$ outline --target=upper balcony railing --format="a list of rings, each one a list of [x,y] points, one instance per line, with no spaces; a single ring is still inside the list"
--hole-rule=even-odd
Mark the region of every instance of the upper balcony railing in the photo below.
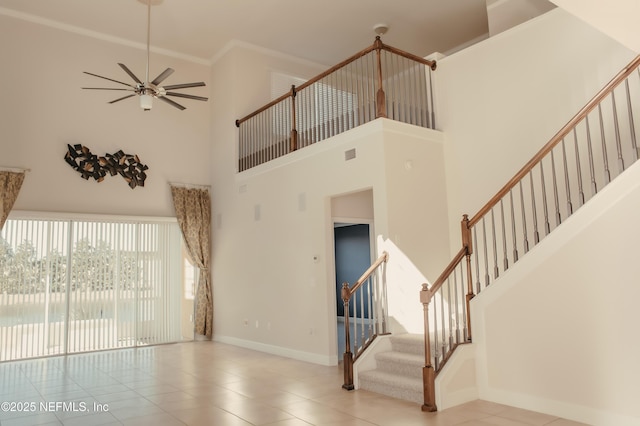
[[[297,87],[293,85],[289,92],[236,122],[239,132],[238,171],[243,171],[339,134],[380,117],[384,117],[427,128],[435,129],[435,122],[432,72],[436,67],[436,63],[386,45],[377,37],[374,44],[312,79]]]

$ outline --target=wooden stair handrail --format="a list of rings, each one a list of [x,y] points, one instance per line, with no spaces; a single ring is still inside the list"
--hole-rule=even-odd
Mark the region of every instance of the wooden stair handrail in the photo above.
[[[347,296],[347,300],[364,284],[378,267],[383,263],[387,262],[388,258],[388,253],[385,251],[361,276],[351,287],[343,287],[343,289],[346,288],[346,294],[343,292],[342,296],[344,301],[344,297]]]
[[[468,226],[473,227],[485,215],[520,181],[559,143],[575,128],[577,124],[581,121],[610,93],[632,73],[640,64],[640,55],[639,55],[624,68],[601,90],[563,127],[521,168],[495,196],[469,220]]]
[[[467,324],[469,332],[469,341],[471,341],[470,309],[469,302],[474,296],[471,277],[471,263],[470,256],[473,251],[471,235],[471,228],[479,222],[521,181],[572,131],[583,120],[619,85],[629,77],[631,73],[640,67],[640,55],[638,55],[614,77],[566,124],[514,175],[500,191],[495,195],[471,218],[464,214],[461,226],[463,247],[454,257],[431,287],[424,283],[420,294],[420,298],[423,305],[424,313],[425,341],[425,364],[423,371],[424,402],[422,406],[422,411],[436,411],[435,398],[435,376],[436,372],[431,362],[431,351],[429,337],[429,323],[428,314],[429,304],[435,294],[449,278],[452,273],[465,257],[467,262],[467,273],[468,293],[466,297]]]
[[[428,288],[430,295],[433,296],[442,286],[457,266],[467,254],[467,248],[463,247],[454,257],[444,270],[432,285]]]
[[[342,387],[347,390],[354,390],[354,381],[353,366],[355,361],[355,357],[351,351],[349,317],[349,302],[351,297],[370,277],[382,264],[387,262],[389,257],[388,252],[384,251],[351,287],[346,282],[342,284],[341,295],[344,304],[345,314],[345,351],[343,356],[344,383]],[[368,341],[360,352],[356,354],[358,356],[368,347],[371,341]],[[371,337],[373,338],[377,337],[377,334]]]

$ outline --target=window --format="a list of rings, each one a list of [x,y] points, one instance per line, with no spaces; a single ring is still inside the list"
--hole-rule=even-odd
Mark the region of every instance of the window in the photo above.
[[[180,341],[180,289],[181,235],[176,220],[58,219],[25,218],[7,220],[0,236],[0,361],[33,357]]]

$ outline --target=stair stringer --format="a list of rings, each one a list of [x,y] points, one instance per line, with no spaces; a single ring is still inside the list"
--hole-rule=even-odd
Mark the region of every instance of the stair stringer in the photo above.
[[[477,345],[470,343],[458,345],[442,369],[437,375],[435,381],[435,387],[436,405],[439,411],[458,405],[478,399],[478,390],[476,378],[476,351]]]
[[[637,300],[638,286],[623,287],[625,282],[637,283],[633,260],[640,258],[640,250],[632,237],[620,239],[620,235],[637,235],[636,212],[640,210],[640,162],[636,162],[604,188],[523,257],[494,283],[472,299],[470,311],[475,351],[478,398],[590,424],[637,425],[640,417],[627,414],[637,412],[635,402],[626,397],[635,393],[628,385],[626,377],[637,377],[640,369],[635,361],[629,362],[617,354],[608,359],[607,344],[594,345],[589,342],[607,341],[611,335],[634,335],[635,329],[634,310],[626,311],[616,308],[627,300]],[[502,363],[497,369],[495,358],[501,353],[490,343],[496,341],[496,334],[501,339],[511,339],[508,334],[487,325],[490,310],[514,292],[527,286],[542,270],[552,275],[563,270],[572,270],[576,277],[568,282],[572,299],[580,301],[580,312],[586,312],[603,324],[611,322],[610,318],[584,306],[585,302],[591,303],[590,307],[611,306],[611,317],[618,311],[627,312],[626,321],[614,321],[615,327],[590,328],[585,339],[572,338],[572,344],[556,345],[575,330],[566,326],[567,320],[556,322],[564,327],[535,326],[549,336],[549,342],[535,339],[537,344],[532,347],[534,361],[516,359],[522,366],[535,365],[536,380],[547,382],[550,389],[545,393],[520,377],[526,368],[515,369]],[[594,258],[561,270],[547,267],[552,261],[560,256],[568,258],[577,245],[575,241],[590,233],[593,227],[610,232],[605,238],[599,238],[611,258],[609,262],[617,267],[615,277],[608,286],[605,280],[593,279],[598,269],[606,269]],[[640,353],[640,346],[635,339],[616,340],[617,353]],[[584,374],[595,366],[599,369],[607,372],[607,399],[601,399],[601,384],[598,375]],[[559,365],[561,375],[566,370],[579,370],[579,380],[570,380],[560,377],[550,377],[547,372]],[[519,381],[517,391],[504,385],[496,376],[504,369]],[[526,305],[541,309],[548,318],[550,305],[542,307],[541,300],[525,299]],[[581,366],[585,353],[602,360],[600,364]],[[516,324],[513,317],[508,325],[518,329],[514,336],[529,336],[520,324]],[[544,350],[539,354],[540,348],[554,347],[554,357],[548,356]],[[602,303],[599,298],[606,295],[618,303]],[[568,397],[558,397],[557,387],[572,387],[560,393]],[[540,295],[548,295],[538,286],[533,289]],[[589,245],[581,244],[586,252],[592,251]],[[593,401],[598,401],[603,406],[597,407]],[[606,244],[613,237],[615,244]],[[521,318],[530,318],[519,311]],[[534,282],[547,283],[543,280],[534,279]]]
[[[490,286],[485,289],[471,301],[471,326],[475,343],[459,345],[435,379],[436,403],[439,410],[447,408],[480,398],[491,401],[514,405],[526,401],[526,408],[536,411],[545,412],[545,407],[555,406],[549,413],[585,421],[576,417],[572,410],[584,413],[585,407],[569,408],[555,401],[541,401],[528,395],[519,395],[515,397],[508,393],[497,391],[491,387],[484,362],[486,357],[484,310],[486,306],[497,300],[523,277],[536,268],[573,238],[585,229],[611,206],[639,186],[640,164],[633,164],[625,173],[618,177],[609,185],[601,190],[598,195],[577,211],[543,241],[515,264],[503,275]],[[617,422],[623,422],[616,417]]]
[[[366,350],[354,363],[353,369],[354,379],[354,385],[355,389],[359,389],[359,373],[362,372],[376,369],[377,367],[376,354],[384,352],[391,351],[392,347],[390,339],[391,335],[384,335],[376,337]]]

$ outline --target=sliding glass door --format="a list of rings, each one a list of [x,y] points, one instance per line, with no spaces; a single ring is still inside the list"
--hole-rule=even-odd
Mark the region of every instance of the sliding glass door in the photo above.
[[[182,258],[181,237],[177,223],[172,220],[141,221],[135,220],[59,220],[26,218],[7,220],[0,236],[0,361],[172,342],[181,340]]]

